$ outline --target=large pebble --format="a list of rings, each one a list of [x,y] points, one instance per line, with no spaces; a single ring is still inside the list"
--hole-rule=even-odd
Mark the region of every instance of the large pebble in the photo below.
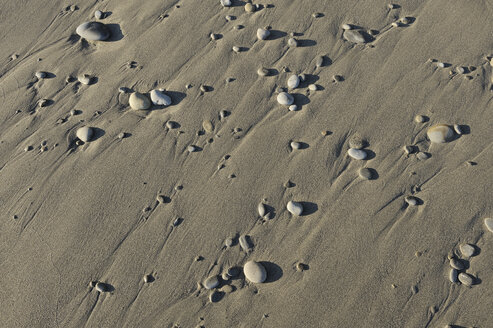
[[[445,124],[438,124],[431,127],[427,130],[427,135],[429,139],[432,143],[444,143],[448,141],[453,137],[454,133],[451,127]]]
[[[459,273],[458,278],[459,281],[466,286],[472,286],[474,282],[474,278],[470,275],[466,273]]]
[[[266,29],[262,28],[258,28],[257,33],[257,38],[260,40],[266,40],[270,35],[270,31]]]
[[[459,260],[455,258],[451,258],[450,261],[450,266],[455,269],[460,270],[464,269],[464,267],[463,263]]]
[[[302,204],[294,201],[289,201],[287,204],[287,209],[290,213],[294,215],[299,216],[303,213],[303,208]]]
[[[244,235],[243,235],[239,237],[239,242],[240,246],[243,250],[244,251],[248,253],[251,249],[252,247],[249,241],[249,240],[248,236]]]
[[[207,289],[211,289],[216,288],[219,284],[219,280],[217,274],[206,279],[203,283],[204,287]]]
[[[484,221],[484,223],[486,227],[489,231],[493,233],[493,218],[485,218]]]
[[[359,160],[363,160],[367,157],[367,153],[364,150],[360,149],[350,148],[347,153],[348,153],[348,155],[354,159]]]
[[[267,276],[267,273],[265,268],[262,264],[255,261],[248,261],[244,266],[244,274],[247,280],[254,283],[262,283],[266,280]]]
[[[102,19],[104,16],[103,12],[99,10],[96,10],[94,14],[95,18],[98,19]]]
[[[88,40],[95,41],[102,41],[108,39],[110,36],[110,31],[108,27],[104,24],[99,22],[85,22],[77,27],[76,32],[79,36]]]
[[[286,92],[282,92],[278,94],[277,99],[277,100],[279,104],[288,106],[294,103],[294,97],[290,94]]]
[[[343,36],[347,41],[354,43],[364,43],[367,41],[366,40],[363,34],[358,30],[353,30],[349,29],[344,31]]]
[[[474,246],[471,245],[466,243],[467,244],[462,244],[459,246],[461,253],[464,257],[468,258],[473,256],[475,252],[475,250]]]
[[[260,204],[259,202],[257,209],[258,209],[258,213],[260,217],[263,217],[267,212],[265,205],[261,202]]]
[[[300,80],[298,75],[292,74],[288,79],[287,84],[288,88],[293,89],[297,88],[299,86]]]
[[[78,137],[81,141],[86,142],[90,141],[93,135],[93,129],[90,127],[85,126],[78,129],[76,133],[77,139]]]
[[[161,90],[152,90],[150,93],[150,97],[153,104],[156,105],[160,105],[167,106],[171,105],[171,98],[167,95]]]
[[[221,5],[224,7],[230,7],[232,5],[232,1],[230,0],[220,0]]]
[[[450,282],[455,283],[457,282],[458,278],[458,271],[456,269],[452,268],[451,267],[449,274],[449,278]]]
[[[151,103],[148,97],[138,92],[135,92],[130,95],[129,100],[129,104],[132,109],[137,110],[144,110],[148,109],[151,105]]]

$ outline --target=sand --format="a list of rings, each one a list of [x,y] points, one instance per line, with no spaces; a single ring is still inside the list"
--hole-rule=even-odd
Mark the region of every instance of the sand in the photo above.
[[[493,327],[493,237],[483,220],[493,216],[493,164],[491,35],[493,7],[486,1],[414,0],[392,3],[381,1],[256,1],[245,10],[245,1],[235,0],[225,8],[220,1],[112,0],[73,3],[43,0],[21,3],[3,0],[0,10],[1,41],[0,54],[0,202],[2,217],[0,228],[0,327],[446,327]],[[154,105],[147,110],[131,110],[128,97],[135,91],[146,95],[162,88],[171,99],[170,106]],[[112,35],[105,41],[83,40],[75,33],[79,24],[95,20],[96,9]],[[427,129],[434,125],[460,126],[445,143],[431,143],[427,138]],[[262,284],[245,280],[243,265],[254,260],[264,267],[268,276]],[[348,157],[351,137],[358,136],[367,157],[359,161]],[[294,97],[294,111],[276,101],[279,92],[288,92]],[[90,126],[93,133],[87,143],[77,139],[77,130]],[[302,205],[302,215],[291,215],[286,206],[292,199]],[[304,76],[296,89],[288,90],[287,80],[294,74]],[[468,243],[476,249],[475,256],[464,258],[459,246]],[[220,283],[209,291],[201,283],[215,275]],[[451,283],[450,258],[460,260],[464,268],[454,271]],[[346,41],[342,24],[350,24],[353,39],[362,43]],[[249,236],[246,251],[239,246],[239,236]],[[268,28],[269,36],[258,41],[257,30]],[[303,141],[303,148],[292,151],[290,141]],[[75,79],[86,74],[92,78],[88,86]],[[259,216],[258,203],[265,204],[265,216]],[[410,207],[405,198],[414,196],[417,204]],[[412,146],[413,153],[403,152],[403,146]],[[45,78],[37,79],[36,72],[46,72]],[[234,267],[237,276],[226,275]]]

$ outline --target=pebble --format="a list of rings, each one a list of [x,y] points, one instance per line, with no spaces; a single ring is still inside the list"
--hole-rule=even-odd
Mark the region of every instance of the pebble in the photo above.
[[[459,246],[461,253],[464,257],[468,258],[473,256],[475,252],[475,250],[474,246],[471,245],[466,243],[467,244],[462,244]]]
[[[153,90],[150,92],[150,96],[151,100],[154,105],[160,105],[167,106],[171,105],[172,102],[170,97],[169,96],[165,94],[163,89],[159,89],[157,90]]]
[[[97,19],[102,19],[104,16],[103,12],[99,10],[96,10],[94,13],[94,17]]]
[[[211,33],[210,36],[211,39],[214,40],[218,40],[219,39],[219,35],[217,34]]]
[[[370,169],[366,168],[361,168],[359,171],[359,176],[364,179],[367,180],[371,179],[372,175],[372,173]]]
[[[165,124],[168,129],[173,129],[177,127],[177,123],[173,121],[167,121],[166,124]]]
[[[444,124],[436,124],[428,129],[427,131],[427,135],[429,139],[432,143],[444,143],[448,141],[452,138],[454,134],[452,129],[448,125]]]
[[[418,203],[417,198],[413,196],[409,196],[405,197],[405,202],[410,206],[416,206]]]
[[[234,16],[228,15],[226,17],[225,15],[225,19],[228,21],[230,21],[234,20]]]
[[[459,281],[466,286],[470,287],[471,286],[473,285],[474,279],[472,276],[466,273],[459,273],[458,278]]]
[[[214,128],[214,127],[211,121],[207,120],[205,120],[202,122],[202,126],[205,132],[208,133],[212,133]]]
[[[298,106],[295,104],[291,105],[289,107],[290,112],[291,111],[296,111],[298,110]]]
[[[108,27],[104,24],[99,22],[85,22],[77,27],[76,32],[81,37],[91,41],[102,41],[107,40],[110,36],[110,31]]]
[[[35,73],[35,75],[38,79],[42,79],[46,78],[46,74],[47,75],[45,72],[39,71]]]
[[[296,39],[292,38],[288,39],[288,45],[289,47],[293,47],[293,48],[298,46],[298,43]]]
[[[154,281],[154,279],[152,275],[150,274],[148,274],[144,276],[144,282],[147,283],[152,283],[150,282]]]
[[[230,7],[232,5],[232,1],[230,0],[220,0],[221,5],[224,7]]]
[[[151,104],[150,100],[147,96],[143,94],[138,92],[135,92],[130,95],[129,100],[129,104],[132,109],[137,110],[146,110],[150,108]]]
[[[390,26],[395,27],[399,27],[400,25],[401,24],[397,21],[390,24],[392,25]]]
[[[394,4],[389,4],[387,5],[389,9],[394,9],[398,7]]]
[[[78,81],[83,84],[87,85],[91,84],[92,79],[90,75],[86,74],[84,74],[79,76],[78,77]]]
[[[465,72],[466,72],[464,67],[460,66],[457,66],[456,68],[456,72],[460,74],[465,74]]]
[[[277,99],[277,100],[279,104],[288,106],[293,104],[294,101],[294,97],[290,94],[286,92],[282,92],[278,94]]]
[[[297,142],[291,142],[290,145],[292,149],[300,149],[301,147],[301,143]]]
[[[262,28],[258,28],[257,31],[257,38],[260,40],[266,40],[270,35],[270,31],[266,29]]]
[[[408,17],[404,17],[400,19],[400,22],[405,25],[409,24],[410,22],[409,18]]]
[[[322,56],[318,56],[316,59],[315,64],[317,68],[322,67],[324,62],[324,57]]]
[[[450,282],[455,283],[457,282],[458,278],[458,271],[456,269],[452,268],[451,267],[449,274],[449,278]]]
[[[29,145],[25,147],[24,150],[25,151],[27,152],[32,150],[34,148],[30,145]]]
[[[288,78],[287,83],[288,88],[293,89],[297,88],[299,86],[300,80],[298,75],[293,74]]]
[[[187,147],[188,152],[193,153],[191,152],[196,152],[198,150],[196,146],[192,145],[191,145]]]
[[[423,123],[425,121],[425,117],[421,115],[416,115],[414,119],[415,122],[418,123]]]
[[[244,7],[244,10],[247,12],[251,13],[255,11],[256,7],[251,3],[246,3]]]
[[[243,250],[244,251],[248,253],[251,249],[252,248],[246,235],[243,235],[239,237],[239,242],[240,246]]]
[[[236,277],[240,274],[240,271],[238,267],[232,266],[234,267],[230,267],[227,272],[229,276],[233,278]]]
[[[230,247],[233,246],[233,239],[231,238],[227,238],[226,240],[225,238],[224,244],[226,247]]]
[[[445,68],[445,64],[443,62],[439,62],[438,61],[437,66],[441,68]]]
[[[234,287],[230,285],[224,285],[220,290],[225,293],[228,294],[233,292],[234,291]]]
[[[454,130],[458,135],[462,135],[463,132],[460,126],[461,125],[455,124],[453,126]]]
[[[44,107],[48,105],[48,99],[40,99],[38,102],[38,106],[40,107]]]
[[[223,119],[228,116],[228,112],[225,110],[221,110],[219,114],[222,119]]]
[[[493,219],[491,218],[485,218],[484,221],[484,223],[486,227],[489,231],[493,233]]]
[[[255,261],[247,261],[249,262],[245,263],[244,268],[243,267],[245,278],[249,281],[255,283],[262,283],[266,280],[267,276],[267,273],[265,268],[262,264]]]
[[[208,278],[203,282],[203,286],[207,289],[212,289],[216,288],[219,284],[219,280],[217,275],[215,275]]]
[[[222,273],[221,277],[223,281],[229,281],[230,277],[231,278],[227,272],[223,272],[225,273]]]
[[[78,129],[76,133],[77,139],[78,137],[81,141],[86,142],[90,141],[93,135],[93,129],[90,127],[85,126]]]
[[[316,84],[310,84],[308,87],[308,88],[310,91],[314,91],[318,90],[318,88]]]
[[[212,303],[218,302],[222,298],[223,292],[218,291],[214,290],[216,291],[211,292],[209,296],[209,301]]]
[[[340,75],[334,75],[333,77],[333,81],[336,82],[341,82],[343,81],[343,77]]]
[[[287,209],[292,215],[299,216],[303,213],[303,208],[302,204],[294,201],[289,201],[286,207]]]
[[[464,269],[464,266],[462,262],[456,258],[452,257],[449,262],[451,267],[455,269],[460,270]]]
[[[350,42],[359,44],[361,43],[365,43],[366,41],[364,36],[360,31],[356,30],[345,30],[345,32],[343,34],[344,39],[345,39]]]
[[[265,217],[264,216],[267,212],[265,205],[261,202],[262,203],[259,203],[257,208],[259,216],[261,217]]]
[[[346,31],[347,30],[351,30],[352,28],[353,27],[349,24],[342,24],[342,29]]]
[[[423,161],[421,160],[426,160],[430,157],[428,153],[424,152],[418,152],[416,155],[417,159]]]
[[[414,147],[412,146],[407,145],[403,146],[403,148],[404,152],[408,155],[414,152]]]
[[[101,282],[97,282],[99,283],[96,283],[95,288],[98,292],[102,293],[104,292],[108,292],[109,290],[109,286],[106,284]]]
[[[269,74],[269,70],[263,67],[259,68],[258,67],[257,74],[260,76],[268,76]]]
[[[348,153],[348,155],[354,159],[359,160],[363,160],[367,157],[367,153],[364,150],[360,149],[350,148],[347,153]]]
[[[241,49],[237,46],[233,46],[232,49],[234,52],[239,53]]]
[[[307,266],[306,264],[299,262],[296,265],[296,269],[298,272],[302,272],[302,271],[306,270]]]

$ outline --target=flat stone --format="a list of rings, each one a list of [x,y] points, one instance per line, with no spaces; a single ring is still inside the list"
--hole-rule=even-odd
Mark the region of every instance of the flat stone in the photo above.
[[[143,94],[138,92],[135,92],[130,95],[129,100],[129,104],[132,109],[137,110],[146,110],[150,108],[151,104],[150,100],[147,96]]]
[[[299,216],[303,213],[303,207],[301,203],[293,201],[289,201],[287,204],[287,209],[292,215]]]
[[[76,133],[77,139],[78,137],[81,141],[86,142],[90,141],[93,135],[93,129],[90,127],[85,126],[78,129]]]
[[[76,32],[79,36],[85,39],[92,41],[102,41],[107,40],[110,36],[110,31],[108,27],[104,24],[99,22],[85,22],[77,27]]]
[[[293,89],[297,88],[299,86],[300,80],[298,75],[293,74],[288,78],[287,83],[288,88]]]
[[[282,92],[278,94],[277,99],[277,100],[279,104],[288,106],[294,103],[294,97],[290,94],[286,92]]]
[[[454,133],[450,126],[449,126],[445,124],[436,124],[428,129],[427,131],[427,135],[429,139],[432,143],[444,143],[450,141],[454,134]]]
[[[262,283],[266,280],[267,276],[267,273],[265,268],[262,264],[255,261],[250,261],[246,263],[245,262],[244,269],[243,267],[245,278],[249,281],[255,283]]]
[[[370,169],[366,168],[361,168],[359,171],[359,176],[364,179],[367,180],[371,179],[372,177],[372,173]]]
[[[219,284],[219,280],[217,275],[213,275],[215,276],[208,277],[203,283],[203,286],[207,289],[211,289],[216,288]]]
[[[484,221],[485,227],[486,225],[487,230],[493,233],[493,218],[485,218]]]
[[[343,34],[344,39],[350,42],[359,44],[367,42],[366,41],[365,36],[358,30],[353,30],[347,29],[349,30],[345,30]]]
[[[46,78],[47,74],[45,72],[39,71],[35,73],[35,75],[38,79],[42,79]]]
[[[467,244],[461,244],[459,247],[460,250],[462,255],[467,258],[474,256],[475,250],[474,246],[471,245],[466,243]]]
[[[474,279],[471,275],[461,272],[463,273],[459,273],[458,278],[458,279],[463,285],[468,286],[468,287],[473,285],[474,281]]]
[[[367,152],[361,149],[350,148],[347,153],[352,158],[358,160],[364,160],[367,156]]]
[[[270,35],[270,31],[266,29],[262,28],[258,28],[257,33],[257,38],[260,40],[266,40]]]
[[[150,93],[151,102],[155,105],[160,105],[167,106],[171,105],[172,102],[170,97],[163,92],[165,91],[159,90],[152,90]]]

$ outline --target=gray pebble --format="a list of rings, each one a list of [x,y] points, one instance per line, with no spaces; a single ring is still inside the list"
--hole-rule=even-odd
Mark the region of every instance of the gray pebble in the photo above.
[[[252,246],[250,244],[248,239],[249,239],[247,235],[243,235],[239,237],[239,243],[242,250],[248,253],[251,250]]]
[[[104,24],[99,22],[85,22],[77,27],[76,32],[79,36],[88,40],[95,41],[102,41],[107,40],[110,36],[110,31],[108,27]]]
[[[203,286],[207,289],[211,289],[216,288],[219,284],[219,280],[217,275],[215,275],[208,278],[203,282]]]
[[[372,175],[372,173],[370,169],[366,168],[361,168],[359,171],[359,176],[364,179],[367,180],[371,179]]]

